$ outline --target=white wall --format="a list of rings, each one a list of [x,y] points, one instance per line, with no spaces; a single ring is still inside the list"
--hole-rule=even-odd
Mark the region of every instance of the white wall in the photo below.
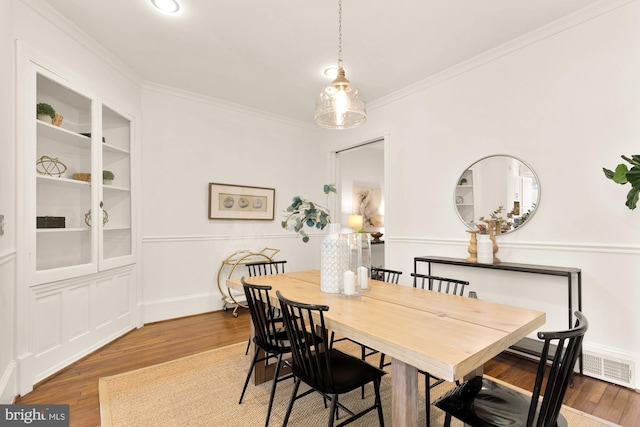
[[[143,91],[144,126],[142,159],[144,176],[142,220],[143,248],[143,271],[142,302],[145,322],[220,309],[222,301],[217,285],[217,274],[223,260],[238,250],[259,251],[266,247],[281,249],[275,258],[287,260],[287,270],[319,268],[319,232],[307,243],[281,228],[283,213],[294,195],[306,196],[321,203],[326,199],[321,189],[329,177],[327,145],[320,140],[317,129],[235,109],[196,96],[158,88]],[[208,220],[208,183],[254,186],[275,188],[275,217],[274,221],[240,220]],[[245,268],[238,268],[234,275],[246,273]],[[230,268],[224,267],[223,278],[230,274]]]
[[[614,168],[622,154],[638,154],[640,138],[640,43],[640,3],[632,2],[608,13],[578,22],[575,17],[558,33],[556,26],[485,56],[422,83],[419,90],[379,102],[370,108],[367,124],[357,133],[341,137],[344,145],[390,130],[389,216],[386,220],[387,267],[413,272],[413,256],[436,255],[466,258],[469,235],[455,214],[452,197],[456,181],[463,170],[474,161],[491,154],[510,154],[528,162],[540,177],[541,199],[539,208],[529,224],[514,233],[499,238],[499,256],[503,261],[578,267],[583,268],[583,310],[592,324],[585,341],[585,349],[610,352],[634,363],[640,370],[640,322],[635,314],[640,296],[638,281],[640,274],[640,212],[630,212],[624,205],[628,188],[617,186],[603,176],[602,167]],[[472,269],[439,267],[436,272],[470,279],[480,297],[546,310],[548,319],[545,328],[553,329],[567,327],[565,280],[510,273],[491,273]],[[410,277],[405,273],[402,282],[409,285]]]
[[[15,140],[14,125],[15,121],[14,84],[15,80],[14,67],[14,49],[11,35],[12,31],[12,3],[2,1],[0,5],[0,58],[4,58],[0,63],[0,214],[4,214],[4,235],[0,235],[0,344],[0,403],[10,402],[16,392],[16,368],[14,359],[15,325],[14,319],[16,233],[15,184]]]

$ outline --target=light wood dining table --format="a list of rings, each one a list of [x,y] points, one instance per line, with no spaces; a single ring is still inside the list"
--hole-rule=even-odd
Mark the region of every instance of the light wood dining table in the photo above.
[[[418,369],[437,377],[450,381],[482,373],[482,365],[544,324],[546,320],[544,312],[404,286],[369,279],[369,290],[363,290],[361,298],[343,298],[338,294],[320,292],[320,273],[317,269],[272,275],[245,278],[246,282],[273,286],[271,297],[277,305],[276,290],[289,299],[306,303],[327,305],[331,308],[325,314],[326,328],[383,353],[392,358],[392,424],[398,426],[417,426],[419,415]],[[240,279],[232,278],[227,280],[227,287],[243,292]],[[259,382],[269,380],[274,376],[270,375],[254,373],[254,381]]]

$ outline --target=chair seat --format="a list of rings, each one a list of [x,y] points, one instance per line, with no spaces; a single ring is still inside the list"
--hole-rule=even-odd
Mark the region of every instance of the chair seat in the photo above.
[[[360,359],[333,348],[328,350],[332,368],[331,384],[328,379],[325,383],[317,383],[310,379],[300,377],[305,382],[320,392],[328,394],[342,394],[347,393],[362,386],[363,383],[367,383],[383,376],[386,372]],[[319,378],[330,378],[326,366],[323,366],[323,371]]]
[[[513,389],[486,378],[478,376],[472,379],[448,392],[436,401],[434,405],[470,426],[485,427],[493,426],[526,427],[529,407],[531,403],[531,397],[523,394]],[[556,426],[561,427],[567,427],[567,420],[560,413]]]

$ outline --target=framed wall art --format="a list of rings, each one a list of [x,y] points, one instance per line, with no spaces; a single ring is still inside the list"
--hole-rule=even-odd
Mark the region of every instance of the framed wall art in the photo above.
[[[209,210],[208,215],[209,219],[232,219],[255,220],[274,220],[274,209],[275,189],[269,188],[246,186],[213,183],[209,183]]]

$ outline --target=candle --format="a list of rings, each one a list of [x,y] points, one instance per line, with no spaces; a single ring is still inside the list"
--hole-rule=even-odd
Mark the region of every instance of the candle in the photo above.
[[[368,283],[368,270],[365,266],[361,266],[357,268],[358,276],[358,282],[360,286],[361,289],[367,289],[369,288]]]
[[[355,274],[351,271],[349,270],[344,273],[344,294],[347,295],[354,295],[355,293]]]

